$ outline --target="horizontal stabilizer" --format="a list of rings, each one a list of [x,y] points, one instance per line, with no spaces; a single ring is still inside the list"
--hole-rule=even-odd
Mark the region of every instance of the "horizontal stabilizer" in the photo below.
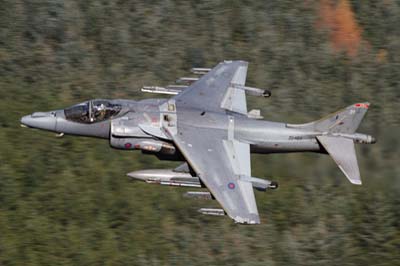
[[[356,156],[354,144],[354,140],[340,137],[326,136],[317,136],[318,140],[333,159],[341,170],[349,180],[353,184],[361,185],[362,184],[360,176],[360,173]]]

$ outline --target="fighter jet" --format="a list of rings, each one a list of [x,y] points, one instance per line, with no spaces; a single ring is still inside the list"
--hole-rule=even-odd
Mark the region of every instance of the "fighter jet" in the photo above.
[[[314,152],[330,155],[351,183],[361,185],[361,179],[355,151],[355,143],[371,144],[376,142],[372,136],[355,133],[370,105],[366,102],[354,104],[316,121],[304,124],[293,124],[265,121],[258,110],[247,111],[246,95],[269,97],[271,91],[245,86],[248,64],[244,61],[223,61],[213,68],[195,68],[191,70],[196,76],[176,80],[182,85],[171,85],[166,87],[148,86],[141,88],[146,92],[169,94],[172,98],[148,99],[139,101],[94,99],[64,109],[47,112],[38,112],[22,117],[21,122],[23,126],[57,132],[61,135],[65,134],[96,137],[107,139],[112,148],[127,150],[138,150],[145,154],[152,154],[163,160],[183,161],[181,165],[175,169],[163,169],[141,170],[128,173],[131,178],[157,184],[208,189],[200,191],[186,192],[187,197],[215,199],[223,208],[201,208],[198,212],[211,215],[227,215],[237,223],[244,224],[259,224],[260,220],[253,189],[264,191],[277,188],[277,183],[266,179],[253,177],[251,172],[250,153],[259,153],[263,154],[297,152]]]

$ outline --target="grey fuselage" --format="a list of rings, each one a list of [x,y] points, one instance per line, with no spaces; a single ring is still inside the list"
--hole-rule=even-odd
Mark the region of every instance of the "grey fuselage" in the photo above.
[[[179,123],[185,123],[195,127],[227,130],[229,126],[228,119],[234,119],[234,138],[242,142],[250,144],[252,153],[267,153],[300,152],[308,151],[313,152],[326,152],[314,137],[323,133],[315,132],[283,123],[252,119],[244,115],[231,112],[221,113],[205,112],[201,110],[186,108],[179,108],[178,104],[175,111],[162,111],[160,106],[168,101],[167,99],[147,99],[142,101],[120,100],[93,100],[78,105],[91,107],[94,103],[104,101],[118,107],[118,114],[105,119],[89,121],[87,118],[84,122],[68,119],[66,110],[60,110],[35,113],[25,116],[21,120],[22,125],[71,135],[85,136],[109,139],[112,147],[127,150],[141,150],[147,153],[164,153],[167,145],[172,149],[173,143],[166,133],[160,128],[161,122],[170,113],[176,114],[179,118]],[[172,155],[177,149],[173,151],[167,149],[167,154]],[[166,159],[173,157],[167,155]],[[90,114],[81,114],[90,116]]]

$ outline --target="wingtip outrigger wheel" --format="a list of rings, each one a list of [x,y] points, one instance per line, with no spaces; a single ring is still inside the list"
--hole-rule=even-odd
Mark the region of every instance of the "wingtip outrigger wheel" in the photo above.
[[[274,181],[271,181],[271,184],[269,185],[269,189],[277,189],[279,187],[278,182]]]
[[[266,98],[271,96],[272,95],[271,91],[267,90],[264,90],[263,94],[263,98],[264,96]]]

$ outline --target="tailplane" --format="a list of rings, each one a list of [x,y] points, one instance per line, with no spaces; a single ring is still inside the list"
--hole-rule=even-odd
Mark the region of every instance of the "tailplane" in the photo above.
[[[333,159],[336,163],[340,169],[352,184],[362,185],[362,184],[354,145],[354,141],[351,139],[341,137],[321,136],[317,136],[317,139]]]

